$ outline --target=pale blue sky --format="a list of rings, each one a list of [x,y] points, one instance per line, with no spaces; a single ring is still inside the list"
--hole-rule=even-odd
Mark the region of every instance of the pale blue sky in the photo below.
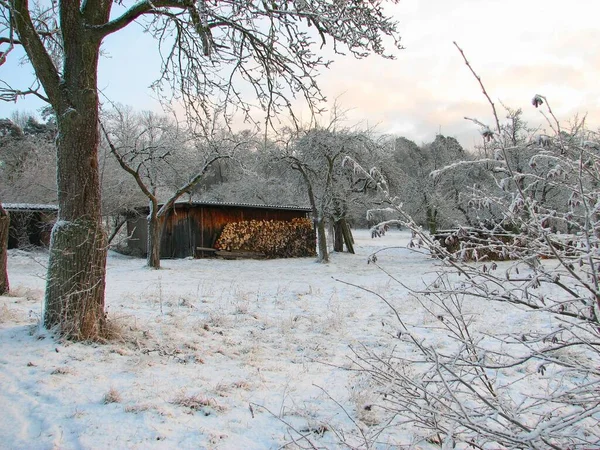
[[[464,145],[471,146],[477,142],[478,136],[472,124],[464,120],[463,116],[476,117],[491,124],[490,110],[452,41],[458,42],[483,80],[493,100],[500,101],[513,108],[522,108],[531,124],[542,124],[542,118],[529,102],[536,93],[547,96],[559,118],[569,121],[576,113],[588,115],[588,124],[600,127],[600,27],[597,23],[600,12],[600,0],[572,0],[568,2],[553,0],[403,0],[389,10],[399,22],[405,50],[397,52],[397,60],[387,61],[373,56],[359,62],[350,57],[338,58],[330,70],[323,72],[319,80],[325,94],[331,99],[340,96],[342,105],[351,110],[348,115],[349,124],[360,122],[376,127],[381,132],[391,132],[403,135],[418,142],[431,140],[437,132],[458,137]],[[149,87],[158,74],[159,64],[155,47],[150,39],[133,27],[110,37],[105,44],[106,56],[100,64],[100,88],[114,101],[141,109],[160,109]],[[15,54],[11,54],[11,59],[0,68],[0,78],[23,88],[31,69],[16,64]],[[0,103],[0,117],[7,117],[14,109],[35,111],[41,103],[25,99],[13,104]]]

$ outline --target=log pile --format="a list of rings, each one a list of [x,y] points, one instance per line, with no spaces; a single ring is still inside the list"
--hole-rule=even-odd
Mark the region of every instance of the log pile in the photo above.
[[[487,229],[459,228],[454,230],[440,231],[432,236],[434,240],[457,260],[470,261],[492,260],[493,261],[525,259],[529,257],[534,256],[544,259],[555,257],[555,251],[562,253],[568,256],[575,256],[577,252],[577,241],[570,235],[548,235],[548,242],[541,236],[535,237],[512,233],[495,233]],[[433,249],[433,256],[444,257],[445,255]],[[553,245],[554,251],[547,244]]]
[[[225,226],[215,245],[216,249],[233,252],[238,251],[262,253],[268,258],[304,257],[315,255],[315,233],[310,218],[296,218],[291,221],[259,220],[254,220],[231,223]]]
[[[520,246],[516,235],[506,233],[506,234],[493,233],[487,230],[474,229],[468,228],[457,228],[459,229],[439,231],[431,237],[458,260],[467,261],[489,260],[496,261],[517,259],[520,254],[517,250],[523,250],[522,244]],[[439,254],[434,250],[434,256],[444,256]]]

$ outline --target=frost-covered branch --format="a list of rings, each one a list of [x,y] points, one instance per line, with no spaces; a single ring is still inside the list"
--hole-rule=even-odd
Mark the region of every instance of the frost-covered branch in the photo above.
[[[404,285],[401,274],[389,273],[374,254],[369,259],[420,304],[427,318],[412,323],[397,314],[396,300],[372,292],[392,309],[398,331],[387,336],[387,348],[375,351],[366,347],[354,349],[354,369],[367,374],[380,391],[379,405],[401,417],[401,423],[413,423],[423,439],[450,448],[588,448],[600,445],[600,370],[600,291],[598,287],[600,208],[598,137],[577,124],[569,134],[556,124],[561,136],[549,136],[540,144],[520,120],[520,111],[510,112],[508,124],[499,124],[493,140],[486,143],[500,158],[453,162],[432,172],[433,178],[443,178],[458,171],[485,170],[491,175],[470,189],[468,207],[479,221],[432,235],[424,231],[392,196],[379,171],[369,171],[347,158],[346,163],[373,181],[387,198],[399,221],[414,232],[408,246],[429,252],[441,261],[436,277],[419,290]],[[482,330],[482,318],[494,314],[498,327]],[[386,221],[379,226],[383,229],[390,224]]]

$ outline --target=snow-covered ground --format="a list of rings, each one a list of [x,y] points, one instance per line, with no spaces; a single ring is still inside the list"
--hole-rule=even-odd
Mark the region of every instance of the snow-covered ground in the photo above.
[[[406,249],[409,232],[390,232],[383,238],[372,240],[366,230],[355,232],[357,255],[333,254],[330,264],[318,264],[312,258],[268,260],[163,260],[163,271],[145,269],[143,260],[111,253],[108,260],[106,297],[107,311],[118,337],[105,345],[59,342],[39,326],[47,258],[44,253],[9,252],[10,296],[0,296],[0,449],[147,449],[151,448],[278,449],[309,432],[312,441],[325,448],[337,448],[335,431],[343,430],[348,439],[378,427],[378,413],[369,408],[370,390],[366,376],[348,370],[351,345],[361,344],[374,349],[382,345],[397,327],[393,313],[386,304],[372,294],[336,281],[340,280],[363,286],[394,302],[404,321],[411,324],[423,324],[430,320],[402,286],[366,260],[369,254],[383,247],[398,246],[378,254],[378,261],[409,287],[419,288],[425,279],[432,279],[435,259]],[[399,442],[413,443],[415,448],[429,448],[413,438],[410,428],[390,429],[378,436],[379,448],[395,448]],[[489,305],[479,321],[495,330],[516,318],[501,312],[502,305]]]

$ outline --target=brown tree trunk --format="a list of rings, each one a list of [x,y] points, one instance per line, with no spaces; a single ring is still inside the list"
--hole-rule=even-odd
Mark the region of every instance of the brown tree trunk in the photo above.
[[[327,246],[326,233],[325,220],[321,217],[316,218],[316,226],[318,246],[318,255],[319,261],[324,262],[329,262],[329,258]]]
[[[334,246],[333,248],[335,252],[343,252],[344,240],[342,228],[342,220],[338,220],[334,222],[333,230],[334,240]]]
[[[58,89],[52,93],[53,106],[56,112],[58,129],[57,148],[57,176],[59,215],[51,236],[44,316],[44,325],[48,328],[55,328],[64,336],[74,339],[91,340],[104,337],[106,324],[104,308],[105,272],[107,248],[105,231],[102,225],[98,152],[99,148],[97,74],[100,40],[84,27],[78,5],[62,3],[60,9],[64,46],[63,77]],[[96,16],[88,18],[93,22],[101,23],[109,18],[110,2],[95,10]]]
[[[344,218],[339,221],[341,222],[340,226],[344,241],[347,249],[350,254],[355,254],[354,245],[354,241],[350,227],[347,222],[345,218]]]
[[[97,159],[98,138],[97,125],[97,109],[90,112],[90,107],[83,113],[74,111],[59,119],[59,138],[57,142],[58,162],[58,185],[59,217],[52,231],[45,303],[44,325],[48,328],[57,327],[64,336],[77,339],[95,339],[102,336],[105,330],[104,300],[105,280],[105,269],[107,248],[105,232],[101,222],[100,189]]]
[[[147,219],[148,223],[147,260],[147,266],[156,269],[160,269],[160,252],[162,232],[161,224],[156,212],[157,205],[151,203],[150,208],[150,212]]]
[[[9,292],[9,282],[7,268],[7,252],[10,221],[10,217],[7,212],[3,209],[0,203],[0,295],[2,295]]]

